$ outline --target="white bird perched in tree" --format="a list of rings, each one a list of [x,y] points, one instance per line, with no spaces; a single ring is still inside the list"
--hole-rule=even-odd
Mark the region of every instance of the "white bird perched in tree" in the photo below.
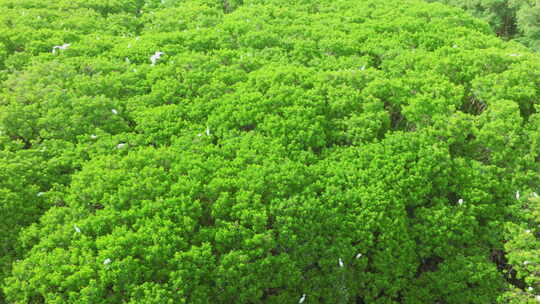
[[[205,132],[207,136],[210,136],[210,130],[208,126],[207,127]]]
[[[535,192],[532,193],[533,197],[537,198],[539,195]]]
[[[104,260],[103,264],[106,265],[110,264],[111,263],[111,259],[109,258],[108,258]]]
[[[344,264],[341,258],[339,258],[339,265],[340,267],[344,267]]]
[[[129,64],[130,62],[129,58],[127,57],[125,57],[125,62]]]
[[[156,51],[158,52],[154,52],[156,53],[150,57],[151,65],[154,66],[159,58],[162,57],[160,56],[165,54],[165,53],[160,51]]]
[[[528,287],[528,291],[533,291],[533,288],[532,287]]]
[[[80,228],[76,225],[73,226],[75,231],[78,233],[79,233],[81,232]]]
[[[531,230],[528,229],[524,231],[527,233],[531,233]]]
[[[516,191],[515,197],[518,201],[520,198],[520,194],[519,189],[518,191]]]
[[[299,300],[298,304],[299,303],[300,304],[304,303],[304,302],[306,298],[306,294],[303,294]]]
[[[362,257],[362,253],[358,253],[356,256],[356,259],[358,259]]]
[[[530,264],[530,261],[525,261],[524,260],[523,265],[527,265]]]
[[[97,135],[93,134],[89,137],[92,139],[96,139],[99,137]]]
[[[458,202],[459,205],[461,206],[463,204],[464,200],[463,199],[459,199]]]
[[[116,149],[121,149],[125,147],[127,145],[125,143],[121,143],[116,146],[118,148]]]
[[[38,192],[37,195],[39,197],[45,194],[43,193],[45,192]]]
[[[66,49],[71,45],[67,43],[62,44],[64,45],[58,46],[54,46],[52,50],[52,53],[55,54],[57,49],[65,50]]]
[[[115,115],[119,114],[118,113],[118,111],[116,109],[112,109],[111,112]]]

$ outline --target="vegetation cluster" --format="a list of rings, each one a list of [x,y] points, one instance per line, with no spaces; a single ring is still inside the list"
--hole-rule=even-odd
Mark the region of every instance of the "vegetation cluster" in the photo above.
[[[0,0],[0,262],[1,302],[6,303],[324,303],[446,303],[536,303],[540,294],[540,201],[535,191],[540,191],[540,56],[521,44],[500,40],[486,23],[455,7],[415,0],[296,0]]]
[[[526,45],[536,51],[540,51],[540,1],[536,0],[427,0],[430,2],[438,2],[462,8],[476,17],[480,18],[488,22],[497,34],[504,39],[513,39]]]

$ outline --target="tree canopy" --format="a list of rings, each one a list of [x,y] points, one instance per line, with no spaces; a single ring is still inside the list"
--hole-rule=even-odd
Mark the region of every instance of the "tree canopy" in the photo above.
[[[427,0],[430,2],[438,2],[462,8],[473,15],[488,22],[494,31],[501,37],[505,39],[513,39],[526,45],[536,51],[540,51],[540,1],[536,0]]]
[[[494,35],[488,24],[454,7],[414,0],[316,1],[252,0],[0,0],[0,258],[1,302],[10,303],[392,303],[534,303],[540,295],[540,249],[538,223],[540,178],[540,57],[519,43],[503,41]]]

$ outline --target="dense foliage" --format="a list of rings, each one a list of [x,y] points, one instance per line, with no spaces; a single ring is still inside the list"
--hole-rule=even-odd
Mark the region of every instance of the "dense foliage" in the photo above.
[[[538,225],[540,203],[533,192],[540,189],[538,175],[540,155],[540,58],[519,44],[500,41],[483,22],[455,8],[413,0],[320,1],[250,0],[93,0],[0,0],[0,275],[5,303],[299,303],[457,303],[532,303],[540,292]]]
[[[430,2],[438,2],[459,7],[474,15],[488,22],[496,33],[500,36],[506,39],[514,39],[528,46],[537,51],[540,51],[540,1],[536,0],[426,0]]]

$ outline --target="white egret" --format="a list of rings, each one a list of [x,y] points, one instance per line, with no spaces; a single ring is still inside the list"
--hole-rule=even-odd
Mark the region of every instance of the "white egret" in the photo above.
[[[531,233],[531,230],[528,229],[524,231],[527,233]]]
[[[93,134],[89,137],[92,139],[96,139],[99,137],[97,135]]]
[[[525,261],[524,260],[523,265],[527,265],[530,264],[530,261]]]
[[[339,258],[339,265],[340,267],[344,267],[344,264],[341,258]]]
[[[207,136],[210,136],[210,130],[208,126],[207,125],[206,131],[205,131]]]
[[[39,197],[45,194],[43,193],[45,192],[38,192],[37,195]]]
[[[127,57],[125,57],[125,62],[129,64],[130,62],[129,58]]]
[[[118,111],[116,109],[112,109],[111,112],[116,115],[118,114]]]
[[[78,233],[79,233],[81,232],[80,228],[76,225],[73,226],[75,231]]]
[[[528,287],[528,291],[533,291],[533,288],[532,287]]]
[[[520,194],[519,189],[518,191],[516,191],[515,197],[518,201],[520,198]]]
[[[121,149],[125,147],[127,145],[125,143],[121,143],[116,146],[117,149]]]
[[[106,265],[110,264],[111,263],[111,259],[109,258],[108,258],[104,260],[103,264]]]
[[[298,304],[299,303],[300,304],[304,303],[304,302],[306,298],[306,294],[303,294],[299,300]]]
[[[464,200],[463,199],[459,199],[458,202],[459,205],[461,206],[463,204]]]
[[[358,259],[362,257],[362,253],[358,253],[356,256],[356,259]]]
[[[164,55],[165,53],[160,51],[156,51],[155,54],[150,57],[151,64],[153,67],[156,63],[159,58],[160,60],[161,55]]]
[[[52,50],[52,53],[55,54],[57,49],[65,50],[66,49],[71,45],[67,43],[62,44],[64,45],[58,46],[54,46]]]

